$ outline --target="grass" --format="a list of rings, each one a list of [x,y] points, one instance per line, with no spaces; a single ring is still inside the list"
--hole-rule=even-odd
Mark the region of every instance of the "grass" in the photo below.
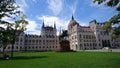
[[[21,53],[18,52],[14,53],[14,58],[10,60],[0,60],[0,68],[120,68],[120,53],[106,52],[65,52],[61,53],[51,52],[33,52]]]

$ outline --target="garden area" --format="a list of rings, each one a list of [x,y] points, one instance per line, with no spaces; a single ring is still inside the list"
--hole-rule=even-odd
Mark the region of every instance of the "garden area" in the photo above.
[[[111,52],[23,52],[25,53],[19,52],[15,52],[13,58],[8,60],[4,60],[0,59],[0,68],[120,68],[120,53],[118,52],[113,52],[115,53]]]

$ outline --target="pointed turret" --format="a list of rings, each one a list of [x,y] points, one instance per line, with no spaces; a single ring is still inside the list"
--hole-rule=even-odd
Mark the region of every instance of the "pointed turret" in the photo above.
[[[74,20],[74,17],[72,13],[72,20]]]
[[[43,21],[42,28],[44,28],[44,19]]]
[[[54,21],[54,29],[56,29],[56,23]]]

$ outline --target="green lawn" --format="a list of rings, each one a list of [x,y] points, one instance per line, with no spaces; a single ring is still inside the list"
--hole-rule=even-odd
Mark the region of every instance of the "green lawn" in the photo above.
[[[10,60],[0,60],[0,68],[120,68],[120,53],[106,52],[65,52],[61,53],[51,52],[32,52],[28,53],[14,53],[14,59]]]

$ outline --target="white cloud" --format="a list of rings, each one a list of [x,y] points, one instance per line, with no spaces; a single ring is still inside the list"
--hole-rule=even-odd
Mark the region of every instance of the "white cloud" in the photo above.
[[[100,9],[106,9],[107,7],[106,6],[106,2],[110,1],[108,0],[107,0],[101,4],[96,3],[98,2],[94,3],[92,1],[88,0],[85,1],[89,3],[89,6],[94,7],[96,7]]]
[[[40,31],[39,30],[36,30],[32,31],[25,31],[26,34],[31,34],[36,35],[40,35]]]
[[[28,8],[29,7],[26,1],[27,0],[21,0],[21,4],[23,7],[27,7]]]
[[[16,0],[17,5],[21,7],[17,10],[19,10],[25,13],[26,8],[30,8],[29,7],[26,1],[28,0]]]
[[[79,25],[84,26],[89,26],[89,23],[88,22],[84,22],[80,21],[79,24]]]
[[[6,17],[4,17],[0,20],[6,21],[10,23],[14,23],[15,22],[11,19],[13,18]]]
[[[25,33],[30,34],[35,34],[39,35],[40,34],[40,30],[35,29],[40,26],[38,25],[40,24],[36,23],[37,22],[32,20],[26,19],[29,23],[26,28],[28,29],[25,31]]]
[[[44,22],[46,26],[53,26],[54,25],[54,21],[55,23],[57,28],[59,31],[61,27],[63,29],[67,29],[67,27],[69,22],[70,21],[66,19],[62,19],[58,17],[52,16],[43,16],[39,17],[41,16],[36,17],[40,20],[44,20]]]
[[[63,0],[47,0],[48,6],[49,9],[56,15],[58,15],[61,11],[63,7]]]
[[[34,31],[37,26],[37,23],[34,21],[26,19],[29,23],[27,26],[27,31]]]
[[[76,0],[75,1],[73,4],[74,5],[69,6],[69,7],[73,14],[75,13],[77,7],[78,1]]]

